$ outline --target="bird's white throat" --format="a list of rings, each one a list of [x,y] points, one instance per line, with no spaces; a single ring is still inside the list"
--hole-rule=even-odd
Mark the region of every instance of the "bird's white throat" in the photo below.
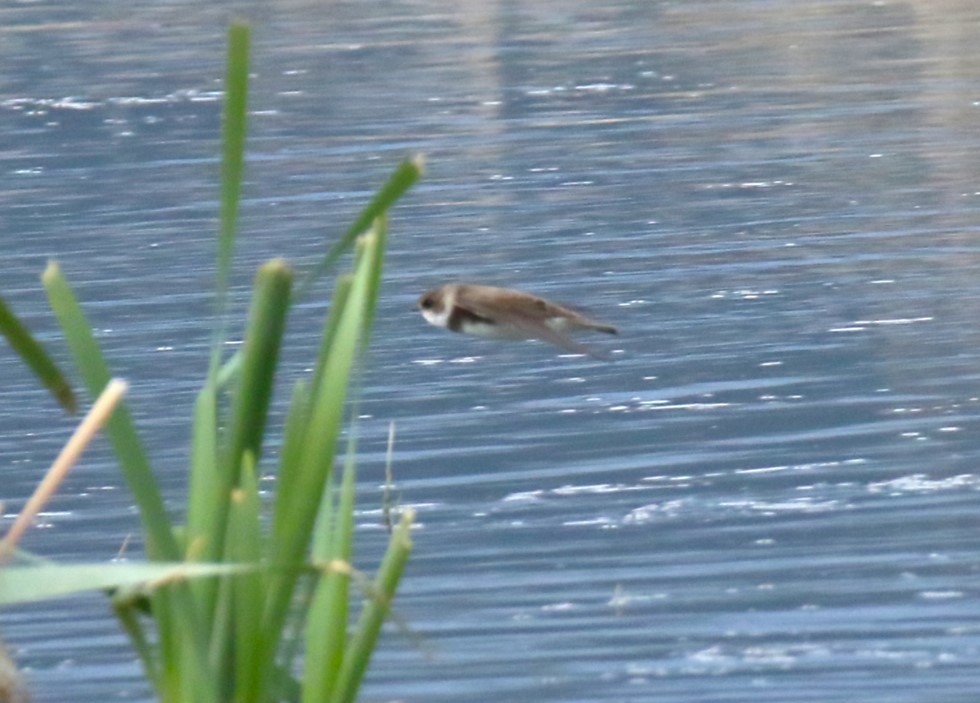
[[[422,309],[421,313],[426,321],[430,324],[435,326],[444,328],[448,327],[449,319],[452,308],[445,306],[438,310],[433,308],[427,309]]]

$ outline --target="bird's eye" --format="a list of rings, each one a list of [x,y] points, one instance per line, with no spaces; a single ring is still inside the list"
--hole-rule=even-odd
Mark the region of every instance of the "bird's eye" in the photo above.
[[[434,303],[433,299],[431,298],[427,298],[422,301],[422,308],[427,309],[429,309],[433,307]]]

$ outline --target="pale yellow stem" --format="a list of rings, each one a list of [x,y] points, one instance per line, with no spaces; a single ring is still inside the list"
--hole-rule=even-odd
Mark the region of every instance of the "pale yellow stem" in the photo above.
[[[128,389],[128,383],[121,379],[112,379],[106,386],[92,407],[63,448],[61,452],[33,493],[0,544],[0,562],[10,557],[20,538],[56,490],[74,464],[75,464],[96,433],[103,427]]]

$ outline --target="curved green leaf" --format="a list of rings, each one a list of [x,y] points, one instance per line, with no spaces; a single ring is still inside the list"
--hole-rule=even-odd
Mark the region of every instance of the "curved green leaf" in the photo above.
[[[70,413],[74,414],[77,409],[77,401],[74,393],[66,378],[41,345],[1,298],[0,300],[0,331],[7,339],[13,349],[29,367],[43,384],[47,387],[58,402]]]

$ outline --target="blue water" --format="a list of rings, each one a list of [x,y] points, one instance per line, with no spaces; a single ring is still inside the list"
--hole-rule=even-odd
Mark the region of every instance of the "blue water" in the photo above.
[[[224,25],[233,13],[255,21],[249,169],[233,306],[241,312],[256,265],[277,254],[309,267],[401,157],[424,152],[429,173],[394,213],[384,292],[362,392],[359,567],[373,568],[385,541],[378,510],[388,429],[396,423],[394,469],[400,501],[419,510],[416,549],[396,605],[401,623],[385,636],[365,686],[365,701],[972,701],[980,687],[980,334],[980,169],[975,47],[980,11],[967,3],[738,2],[627,2],[304,4],[137,3],[25,3],[6,10],[0,84],[0,224],[6,245],[0,293],[66,359],[36,276],[56,256],[83,299],[117,372],[132,381],[131,402],[171,505],[180,510],[190,406],[205,369],[209,332]],[[0,614],[0,627],[40,701],[148,699],[139,670],[101,599],[90,597]],[[567,356],[538,343],[503,344],[457,337],[425,325],[412,308],[419,292],[456,278],[520,287],[580,306],[623,329],[620,337],[594,341],[614,362]],[[106,445],[88,453],[25,547],[60,560],[112,558],[138,523]],[[0,354],[0,486],[9,511],[19,507],[71,428],[8,353]],[[327,287],[294,311],[283,388],[309,368]]]

